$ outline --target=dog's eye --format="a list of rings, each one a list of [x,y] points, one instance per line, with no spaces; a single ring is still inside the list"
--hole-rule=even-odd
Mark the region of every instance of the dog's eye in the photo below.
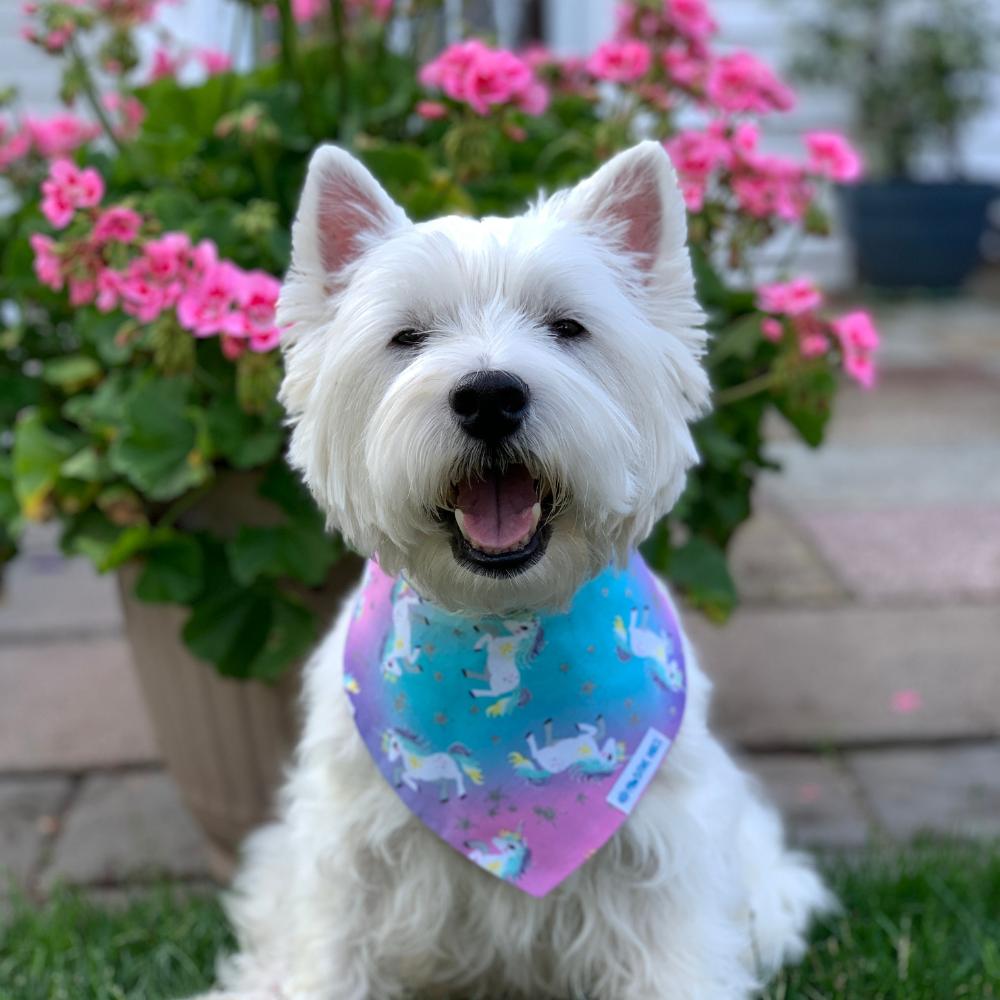
[[[391,343],[396,346],[410,348],[420,346],[427,337],[427,333],[413,329],[407,328],[396,333],[392,338]]]
[[[561,339],[573,339],[586,335],[587,331],[585,327],[575,320],[568,318],[562,318],[551,321],[548,325],[551,332]]]

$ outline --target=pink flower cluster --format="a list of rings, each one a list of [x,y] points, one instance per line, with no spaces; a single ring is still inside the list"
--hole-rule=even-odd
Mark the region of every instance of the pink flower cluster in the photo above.
[[[717,57],[711,50],[710,43],[718,28],[705,0],[663,0],[659,8],[633,3],[621,4],[618,11],[616,45],[627,51],[638,51],[637,46],[649,50],[652,67],[662,69],[662,75],[654,74],[650,86],[659,89],[653,95],[653,103],[661,107],[671,106],[666,96],[671,88],[683,90],[704,106],[724,114],[763,113],[788,110],[794,103],[794,93],[762,62],[744,50]],[[604,74],[604,59],[597,50],[590,70],[603,79],[614,79]]]
[[[664,144],[680,176],[685,202],[691,211],[701,211],[713,181],[717,183],[719,192],[731,191],[740,210],[755,218],[765,219],[774,217],[786,221],[800,221],[814,197],[813,179],[824,177],[844,182],[856,180],[860,173],[860,159],[844,137],[831,133],[810,133],[805,138],[811,154],[807,164],[759,152],[759,128],[752,122],[732,123],[720,118],[703,129],[682,131]]]
[[[704,130],[683,130],[664,144],[678,171],[686,204],[691,211],[701,211],[714,180],[720,191],[731,191],[740,210],[755,218],[765,219],[775,217],[788,221],[800,220],[808,208],[814,193],[805,169],[793,161],[759,152],[759,128],[749,121],[736,124],[720,119],[709,124]]]
[[[216,246],[208,239],[195,245],[184,232],[171,232],[144,241],[140,239],[144,219],[131,208],[121,205],[99,209],[105,185],[92,167],[82,171],[66,161],[55,162],[43,186],[43,210],[57,228],[63,228],[84,209],[87,231],[59,243],[40,233],[30,238],[38,281],[56,291],[68,286],[70,304],[76,307],[92,304],[105,313],[117,308],[146,325],[171,312],[181,326],[197,337],[220,336],[224,353],[232,360],[248,349],[255,352],[271,351],[281,336],[274,317],[280,281],[262,271],[245,271],[228,260],[219,259]],[[125,266],[111,267],[106,250],[113,244],[126,247],[133,253]]]
[[[49,222],[57,229],[65,228],[72,220],[78,209],[96,207],[104,197],[104,183],[100,174],[93,168],[80,169],[69,160],[59,159],[52,164],[48,178],[42,182],[41,189],[42,193],[41,210]]]
[[[800,277],[790,281],[763,285],[758,288],[757,307],[767,314],[761,323],[762,335],[773,342],[780,342],[788,329],[794,336],[804,359],[825,356],[833,345],[838,346],[845,372],[865,388],[873,388],[876,378],[875,355],[879,346],[879,337],[870,314],[860,310],[848,313],[832,320],[825,320],[818,312],[823,303],[822,294],[810,280]]]
[[[740,51],[718,58],[709,70],[706,86],[707,95],[712,105],[725,112],[736,113],[743,112],[766,113],[773,111],[788,111],[794,106],[794,93],[765,64],[748,52]]]
[[[652,51],[649,45],[641,41],[630,39],[619,40],[613,39],[600,45],[587,61],[586,67],[591,74],[598,79],[617,83],[633,83],[645,76],[652,64]]]
[[[549,93],[525,61],[507,50],[492,49],[477,39],[451,45],[434,60],[423,67],[420,73],[420,81],[424,86],[439,89],[451,100],[467,105],[480,115],[487,115],[494,108],[513,107],[531,115],[541,115],[548,106]]]
[[[149,82],[155,82],[162,79],[174,79],[193,57],[207,76],[213,76],[232,70],[233,60],[225,51],[209,48],[197,49],[192,52],[172,52],[164,46],[159,46],[154,50],[149,72]]]
[[[16,128],[0,120],[0,170],[32,153],[47,159],[63,157],[95,138],[100,128],[68,112],[61,112],[47,118],[25,117],[20,127]]]

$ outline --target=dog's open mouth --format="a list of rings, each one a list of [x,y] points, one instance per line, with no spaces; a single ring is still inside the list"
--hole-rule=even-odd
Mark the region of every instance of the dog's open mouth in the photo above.
[[[459,562],[476,572],[496,576],[512,576],[524,571],[540,559],[544,553],[550,532],[549,516],[552,506],[551,492],[520,463],[485,470],[478,475],[455,484],[452,489],[449,508],[442,512],[443,519],[451,526],[453,553]]]

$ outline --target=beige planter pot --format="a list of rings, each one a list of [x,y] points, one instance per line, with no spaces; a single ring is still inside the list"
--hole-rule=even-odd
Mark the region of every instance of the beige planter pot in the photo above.
[[[231,874],[242,838],[271,814],[273,796],[295,741],[298,725],[297,701],[301,663],[274,685],[221,677],[212,666],[192,656],[180,635],[188,612],[177,606],[139,602],[132,594],[139,567],[130,564],[118,572],[126,629],[143,695],[163,757],[184,798],[207,837],[213,873],[224,881]],[[275,518],[273,507],[255,495],[252,477],[234,475],[190,514],[188,526],[220,525],[261,524]],[[336,565],[325,588],[303,595],[317,613],[324,628],[331,621],[345,595],[360,575],[360,560],[347,556]]]

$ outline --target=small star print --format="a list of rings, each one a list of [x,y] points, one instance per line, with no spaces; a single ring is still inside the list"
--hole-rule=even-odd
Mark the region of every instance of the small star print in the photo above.
[[[394,706],[397,711],[401,711],[405,708],[407,701],[405,694],[399,694],[394,700]]]
[[[472,705],[469,709],[469,714],[476,715],[479,713],[479,709],[477,705]]]
[[[440,671],[436,671],[433,675],[433,679],[437,682],[443,682],[443,675]]]
[[[596,649],[595,645],[591,644],[586,649],[586,650],[589,654],[593,654],[596,650]]]
[[[437,648],[432,644],[425,644],[423,648],[427,655],[433,656]]]
[[[596,688],[596,684],[590,681],[586,681],[581,687],[581,692],[588,695],[592,693]]]
[[[442,712],[437,712],[434,717],[434,722],[442,727],[448,723],[448,716]]]
[[[571,668],[571,664],[563,662],[559,666],[559,670],[564,673],[568,673]]]

